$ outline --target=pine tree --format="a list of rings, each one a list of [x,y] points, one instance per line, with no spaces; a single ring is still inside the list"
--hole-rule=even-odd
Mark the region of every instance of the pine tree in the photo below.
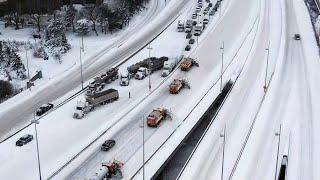
[[[59,48],[59,49],[61,53],[65,53],[69,50],[71,49],[71,45],[68,42],[65,34],[66,32],[66,28],[63,22],[60,18],[56,18],[52,20],[51,20],[47,28],[46,29],[46,35],[45,46],[52,50],[55,48]]]

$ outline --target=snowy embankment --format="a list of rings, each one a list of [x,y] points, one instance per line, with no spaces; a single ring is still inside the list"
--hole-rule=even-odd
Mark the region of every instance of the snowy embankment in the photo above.
[[[1,118],[0,127],[3,127],[3,134],[19,123],[24,121],[25,116],[32,113],[37,107],[46,102],[51,101],[73,89],[78,87],[81,82],[80,67],[81,66],[77,65],[71,68],[67,71],[52,79],[46,84],[40,87],[35,87],[30,91],[25,91],[5,102],[0,104],[1,110],[0,114]],[[107,68],[116,65],[136,52],[143,47],[165,29],[168,24],[172,22],[172,20],[178,16],[177,12],[185,5],[186,0],[178,0],[176,1],[170,1],[167,5],[156,18],[152,19],[150,23],[142,28],[134,34],[134,36],[129,39],[124,43],[112,48],[108,53],[101,55],[92,61],[84,61],[83,75],[85,81],[100,73]]]
[[[320,63],[319,50],[315,39],[309,15],[306,6],[302,0],[294,0],[294,9],[297,16],[298,26],[301,34],[302,40],[301,40],[305,57],[306,63],[306,70],[309,81],[310,94],[311,98],[312,107],[311,114],[313,120],[311,125],[313,133],[311,138],[312,140],[312,152],[313,162],[312,160],[313,178],[317,180],[320,176],[319,167],[320,169],[320,144],[318,140],[320,136],[319,130],[320,128],[320,97],[319,93],[320,85],[320,73],[319,75]]]

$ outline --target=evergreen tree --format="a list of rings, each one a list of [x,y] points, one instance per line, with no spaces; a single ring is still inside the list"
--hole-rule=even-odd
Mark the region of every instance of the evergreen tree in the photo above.
[[[66,28],[63,22],[60,18],[56,18],[51,20],[47,28],[46,29],[46,35],[45,46],[52,50],[55,48],[59,48],[59,49],[61,53],[65,53],[69,50],[71,49],[71,45],[68,42],[65,34],[66,32]]]

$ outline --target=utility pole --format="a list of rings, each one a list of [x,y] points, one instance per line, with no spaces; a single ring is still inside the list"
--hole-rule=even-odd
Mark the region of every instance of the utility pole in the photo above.
[[[149,68],[149,72],[147,73],[150,73],[149,76],[149,91],[151,92],[151,71],[150,67],[151,63],[150,56],[151,58],[151,50],[154,49],[150,46],[150,42],[147,48],[149,51],[149,66],[148,64]]]
[[[268,87],[267,82],[268,71],[268,67],[269,61],[268,63],[269,59],[269,44],[271,43],[269,43],[267,48],[265,49],[267,54],[267,61],[265,75],[265,81],[264,85],[263,89],[264,87],[264,92],[266,93]]]
[[[280,125],[280,129],[278,133],[275,133],[275,136],[278,136],[278,140],[277,155],[276,163],[275,176],[275,180],[277,180],[277,175],[278,163],[279,149],[281,138],[281,123]]]
[[[224,85],[222,85],[223,83],[223,70],[224,56],[224,40],[221,48],[220,46],[221,54],[222,52],[221,58],[222,56],[221,70],[221,74],[220,81],[221,79],[220,88],[221,93],[223,88],[222,86]]]
[[[34,115],[34,120],[31,122],[34,123],[35,132],[36,142],[37,158],[38,163],[39,179],[42,180],[41,169],[40,159],[39,146],[38,137],[37,128],[37,124],[39,124],[39,120],[36,120],[35,116],[35,112]]]
[[[28,80],[30,79],[29,68],[28,57],[27,50],[28,52],[28,48],[26,45],[25,49],[26,51],[25,56],[26,54],[27,66]]]
[[[82,38],[82,52],[84,52],[84,39],[83,41],[84,37],[83,33],[84,33],[83,31],[81,34]]]
[[[142,138],[143,142],[142,140],[143,150],[143,180],[145,180],[145,148],[144,143],[145,139],[144,126],[144,117],[142,117]]]
[[[82,89],[84,89],[83,82],[83,74],[82,67],[83,69],[82,64],[82,60],[81,49],[82,49],[80,46],[80,66],[81,70],[80,68],[81,77],[81,81]]]
[[[223,138],[223,147],[222,162],[221,176],[221,180],[223,180],[224,168],[224,163],[225,149],[225,135],[226,137],[225,132],[226,126],[225,124],[223,134],[219,134],[221,135],[219,136]]]

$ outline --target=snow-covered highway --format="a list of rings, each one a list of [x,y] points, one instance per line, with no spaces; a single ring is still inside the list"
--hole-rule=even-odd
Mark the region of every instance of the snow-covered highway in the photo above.
[[[179,179],[187,179],[191,177],[198,177],[205,179],[217,179],[221,177],[223,172],[223,179],[277,179],[283,155],[288,155],[289,162],[286,179],[318,179],[318,155],[315,151],[319,146],[316,140],[315,130],[318,126],[318,115],[319,99],[314,91],[319,83],[319,75],[314,73],[314,68],[319,68],[318,54],[310,44],[315,44],[312,34],[306,29],[311,27],[310,21],[303,2],[298,0],[286,0],[282,1],[261,1],[264,5],[264,20],[262,24],[263,30],[260,36],[261,40],[253,54],[252,62],[247,64],[244,71],[240,76],[222,109],[195,151]],[[265,95],[263,91],[266,63],[268,52],[264,49],[269,47],[269,63],[267,77],[268,89]],[[220,135],[223,131],[224,125],[226,125],[226,138],[223,168],[222,172],[223,139]],[[282,124],[280,139],[279,157],[277,163],[277,147],[279,140],[277,135],[280,131],[280,124]],[[302,34],[302,41],[294,40],[294,34]],[[314,64],[312,68],[309,64]]]
[[[82,179],[90,177],[101,167],[101,163],[117,159],[125,164],[121,169],[124,179],[152,179],[156,173],[168,159],[195,125],[220,92],[221,88],[230,80],[235,83],[212,122],[194,150],[177,179],[233,179],[237,180],[276,179],[283,155],[288,155],[289,161],[287,172],[287,179],[297,179],[317,180],[320,176],[320,147],[318,142],[320,123],[320,97],[318,93],[320,86],[320,67],[319,54],[313,34],[308,12],[302,0],[223,0],[217,13],[210,17],[210,22],[200,37],[198,43],[193,44],[190,52],[184,50],[186,43],[185,33],[176,31],[177,21],[189,19],[198,1],[171,0],[164,10],[159,12],[164,2],[152,1],[156,4],[145,19],[146,28],[139,31],[128,39],[124,37],[84,64],[84,75],[86,81],[113,66],[118,66],[120,73],[126,71],[128,66],[151,55],[156,57],[165,56],[173,58],[183,55],[193,58],[199,63],[199,67],[192,67],[190,71],[182,71],[177,67],[168,77],[162,78],[159,72],[155,72],[150,76],[151,90],[147,78],[143,80],[130,79],[130,85],[125,87],[119,85],[119,79],[106,87],[119,90],[120,97],[117,101],[98,107],[81,119],[72,118],[77,101],[85,99],[84,92],[42,117],[37,125],[42,179]],[[80,81],[79,66],[54,79],[46,87],[33,90],[15,104],[4,108],[0,113],[0,132],[16,125],[23,117],[25,121],[38,104],[58,98],[56,102],[61,102],[79,89]],[[35,134],[34,126],[29,126],[0,145],[0,179],[20,179],[33,180],[39,177],[35,140],[22,147],[15,147],[15,141],[25,134]],[[162,106],[170,111],[171,118],[166,119],[156,128],[146,127],[146,116],[154,109]],[[170,94],[168,88],[171,82],[178,78],[186,79],[192,89],[182,89],[177,95]],[[117,143],[109,152],[100,151],[102,143],[108,139],[114,139]],[[301,34],[301,40],[293,39],[295,34]],[[152,50],[145,47],[151,41]],[[68,76],[69,81],[60,81]],[[224,145],[222,131],[226,140]],[[212,0],[213,5],[218,1]]]
[[[146,45],[162,31],[177,16],[176,12],[179,12],[185,5],[184,1],[178,0],[171,1],[165,6],[165,1],[156,1],[154,0],[148,12],[142,20],[134,27],[129,31],[122,34],[117,41],[104,49],[104,50],[84,61],[83,68],[83,79],[87,80],[100,73],[107,68],[114,66],[136,53],[138,50]],[[30,91],[25,91],[19,94],[5,102],[0,104],[0,137],[6,136],[8,132],[13,130],[13,133],[24,124],[29,121],[28,118],[40,105],[54,100],[62,96],[68,92],[76,88],[81,88],[80,64],[73,67],[47,83],[40,87],[35,87]],[[132,33],[133,30],[136,33]]]

